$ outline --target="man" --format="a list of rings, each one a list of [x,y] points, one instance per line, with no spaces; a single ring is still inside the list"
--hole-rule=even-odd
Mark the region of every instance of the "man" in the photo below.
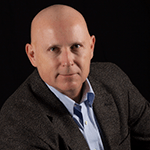
[[[116,66],[110,63],[90,63],[93,56],[95,41],[95,37],[89,35],[86,23],[82,15],[77,11],[69,6],[61,5],[53,5],[39,12],[33,20],[31,26],[31,44],[26,44],[26,52],[33,66],[37,68],[10,98],[6,102],[2,108],[0,116],[0,149],[5,150],[82,150],[95,150],[139,150],[150,150],[150,104],[146,101],[132,84],[126,75]]]

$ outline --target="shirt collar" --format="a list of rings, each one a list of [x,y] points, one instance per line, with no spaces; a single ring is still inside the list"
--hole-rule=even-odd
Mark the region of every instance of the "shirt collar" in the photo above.
[[[79,104],[76,104],[74,100],[73,100],[67,96],[63,94],[53,87],[49,85],[46,83],[46,84],[48,87],[56,96],[65,106],[72,116],[73,116],[74,112],[74,108],[75,104],[77,105]],[[81,100],[81,104],[82,103],[87,100],[88,100],[89,106],[92,107],[92,103],[93,105],[95,95],[91,85],[88,79],[87,78],[84,84],[83,91],[83,95]]]
[[[83,91],[83,95],[80,103],[84,102],[84,101],[88,100],[88,102],[91,108],[94,101],[95,95],[91,85],[88,79],[87,78],[84,84]]]

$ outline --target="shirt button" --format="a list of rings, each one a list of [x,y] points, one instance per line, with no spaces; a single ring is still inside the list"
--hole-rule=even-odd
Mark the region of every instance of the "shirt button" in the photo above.
[[[85,121],[85,125],[87,125],[87,123],[89,122]]]

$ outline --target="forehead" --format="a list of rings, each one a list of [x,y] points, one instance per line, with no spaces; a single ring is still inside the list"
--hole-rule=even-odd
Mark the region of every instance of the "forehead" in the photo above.
[[[88,34],[86,30],[87,29],[83,29],[85,28],[79,24],[72,25],[68,25],[64,26],[56,24],[56,26],[55,24],[52,28],[52,26],[48,26],[44,28],[43,29],[38,31],[39,32],[38,37],[38,42],[45,44],[57,44],[61,45],[64,44],[68,44],[76,42],[84,42],[88,36]]]

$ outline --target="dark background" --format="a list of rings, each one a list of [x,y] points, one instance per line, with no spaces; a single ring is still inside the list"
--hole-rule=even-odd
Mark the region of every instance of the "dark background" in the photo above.
[[[31,65],[25,53],[25,44],[30,42],[30,24],[34,16],[42,9],[50,5],[59,3],[60,4],[65,4],[69,5],[73,7],[82,13],[86,20],[89,28],[90,33],[96,35],[96,40],[95,55],[92,61],[101,61],[112,62],[118,65],[129,77],[133,83],[147,100],[150,101],[150,60],[149,56],[150,46],[150,0],[94,0],[90,1],[72,0],[73,1],[66,0],[62,1],[54,0],[11,0],[0,1],[0,53],[0,85],[1,89],[0,91],[1,95],[0,100],[0,108],[4,102],[20,85],[29,75],[34,69]]]

